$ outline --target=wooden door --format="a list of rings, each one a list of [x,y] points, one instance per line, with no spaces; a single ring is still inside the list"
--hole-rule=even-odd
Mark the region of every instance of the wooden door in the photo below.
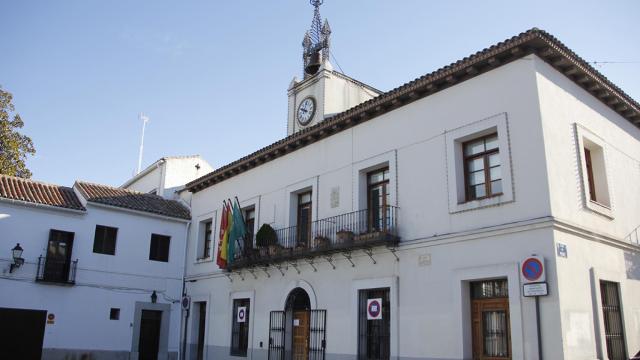
[[[56,230],[51,230],[49,238],[43,276],[46,281],[64,282],[68,281],[69,273],[71,262],[71,257],[74,235],[74,233]]]
[[[309,323],[309,311],[305,310],[293,312],[293,360],[308,360],[309,350],[309,336],[310,332]]]
[[[162,311],[150,310],[142,310],[141,318],[139,342],[139,360],[157,360],[159,347]]]
[[[42,351],[47,311],[41,310],[15,309],[13,308],[0,308],[0,343],[0,358],[9,359],[40,360],[42,355]]]
[[[476,299],[472,300],[472,326],[473,360],[507,360],[511,359],[511,347],[510,338],[508,298],[491,298],[489,299]]]
[[[203,360],[204,358],[205,331],[206,321],[206,302],[198,302],[198,335],[197,342],[198,340],[197,347],[197,360]]]

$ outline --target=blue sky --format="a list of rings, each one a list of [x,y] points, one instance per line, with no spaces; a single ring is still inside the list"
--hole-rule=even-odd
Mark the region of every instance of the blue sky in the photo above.
[[[23,132],[32,137],[38,154],[27,162],[36,179],[70,186],[76,178],[118,186],[131,176],[136,167],[141,128],[137,115],[141,110],[150,117],[145,139],[144,166],[165,155],[201,154],[216,168],[286,136],[287,87],[293,76],[301,76],[301,41],[312,20],[312,8],[307,0],[235,1],[100,1],[96,0],[42,1],[23,0],[0,2],[1,53],[0,58],[0,86],[14,94],[14,104],[26,123]],[[600,65],[596,68],[635,99],[640,100],[640,29],[637,25],[640,1],[428,1],[326,0],[320,11],[332,24],[332,51],[344,73],[384,91],[390,89],[535,26],[550,32],[588,61],[636,62]]]

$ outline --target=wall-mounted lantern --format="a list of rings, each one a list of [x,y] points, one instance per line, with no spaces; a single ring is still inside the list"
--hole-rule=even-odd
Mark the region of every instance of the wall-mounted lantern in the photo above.
[[[154,290],[150,297],[151,297],[151,301],[152,303],[156,303],[157,301],[157,295],[155,290]]]
[[[12,250],[12,255],[14,263],[10,265],[10,270],[9,272],[11,273],[16,269],[20,267],[24,262],[24,259],[20,256],[22,256],[23,250],[19,243],[17,243],[17,244]]]

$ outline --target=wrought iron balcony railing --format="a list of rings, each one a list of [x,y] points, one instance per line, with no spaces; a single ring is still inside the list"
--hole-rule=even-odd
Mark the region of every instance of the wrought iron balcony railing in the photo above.
[[[377,246],[395,246],[399,240],[397,229],[397,207],[391,206],[384,206],[378,208],[361,210],[310,222],[291,227],[275,230],[277,237],[277,243],[264,247],[255,247],[255,241],[238,242],[240,250],[236,252],[236,257],[229,265],[230,270],[254,266],[263,266],[280,262],[329,254],[336,252],[345,252]]]
[[[36,281],[71,285],[75,284],[75,280],[78,261],[77,258],[75,261],[55,259],[49,257],[41,256],[38,259],[38,264],[37,268]]]

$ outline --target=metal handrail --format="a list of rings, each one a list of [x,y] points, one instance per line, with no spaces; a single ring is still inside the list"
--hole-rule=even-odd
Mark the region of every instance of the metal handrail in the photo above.
[[[231,263],[231,267],[241,267],[275,262],[304,257],[319,255],[327,252],[348,250],[358,248],[382,245],[393,245],[399,240],[397,230],[397,214],[398,208],[394,206],[382,206],[371,210],[366,209],[317,220],[298,226],[293,226],[275,230],[278,243],[265,247],[259,248],[240,245],[243,249],[236,251],[236,257]],[[238,241],[237,244],[255,244],[255,241]]]
[[[36,281],[69,284],[75,284],[75,281],[77,269],[78,259],[74,261],[54,259],[43,255],[39,256],[36,275]]]
[[[628,234],[625,238],[626,239],[631,243],[640,246],[640,236],[639,232],[640,230],[640,226],[638,226]]]

